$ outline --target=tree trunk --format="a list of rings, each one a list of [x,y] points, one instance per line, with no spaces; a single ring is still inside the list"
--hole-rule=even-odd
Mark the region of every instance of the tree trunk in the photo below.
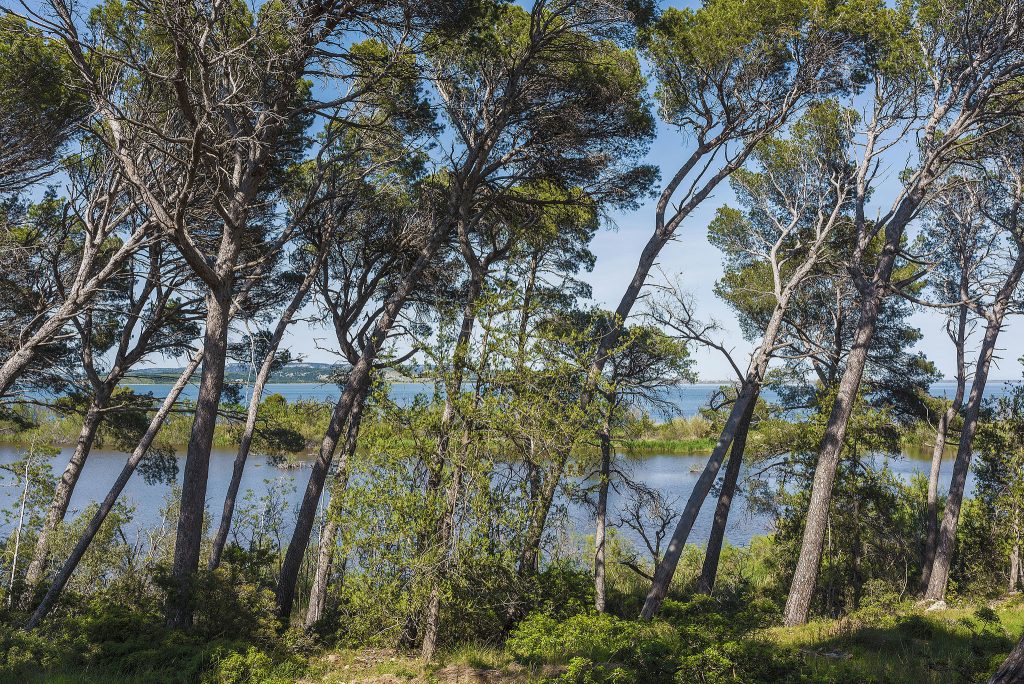
[[[326,519],[321,535],[315,572],[304,626],[309,629],[325,616],[327,601],[327,596],[336,549],[339,526],[339,518],[342,512],[340,506],[341,496],[347,484],[349,462],[354,456],[358,443],[358,434],[362,415],[363,401],[355,403],[351,413],[346,444],[335,475],[335,485],[326,515]]]
[[[733,440],[730,456],[714,516],[713,523],[698,585],[698,592],[710,595],[714,590],[724,537],[733,498],[742,464],[748,434],[759,391],[749,404]]]
[[[425,615],[421,655],[422,659],[428,662],[433,658],[436,649],[439,632],[442,583],[449,575],[451,547],[456,520],[459,497],[462,489],[463,465],[459,463],[454,470],[446,498],[444,515],[441,521],[438,540],[441,556],[438,562],[438,568],[429,595]],[[468,449],[469,441],[469,433],[467,429],[464,436],[463,446]]]
[[[929,475],[927,496],[926,521],[926,537],[922,560],[921,586],[927,588],[930,578],[938,531],[938,486],[941,473],[941,463],[943,456],[950,423],[957,413],[958,409],[951,406],[940,417],[937,427]]]
[[[884,286],[874,286],[872,293],[863,296],[858,323],[853,342],[834,402],[819,451],[799,557],[792,581],[784,613],[785,626],[803,625],[807,620],[819,570],[833,486],[846,431],[863,375],[869,348],[874,335],[883,298]],[[888,263],[880,263],[879,268],[883,282],[888,282],[895,256],[894,251],[883,252],[883,257]]]
[[[26,623],[26,629],[33,629],[44,619],[56,602],[103,523],[139,463],[148,451],[168,414],[201,362],[204,354],[201,350],[184,370],[152,419],[147,430],[83,533],[68,559],[57,573],[47,592],[39,605]]]
[[[476,319],[476,303],[482,291],[483,273],[473,269],[463,309],[461,322],[452,357],[452,378],[446,383],[444,407],[438,432],[437,447],[434,462],[430,464],[426,487],[427,500],[436,495],[442,484],[444,471],[449,455],[452,424],[456,414],[455,397],[461,392],[468,349]],[[421,645],[421,657],[428,662],[432,659],[436,645],[440,615],[440,579],[434,578],[431,584],[424,616],[423,641]],[[444,531],[448,514],[447,504],[441,520],[437,522],[438,545],[445,554],[447,547]],[[422,554],[428,543],[426,538],[417,539],[417,551]],[[406,630],[407,635],[415,633],[415,627],[409,625]],[[444,563],[442,558],[437,573],[442,574],[441,567]]]
[[[227,284],[206,296],[207,309],[202,378],[195,407],[194,419],[185,463],[172,571],[173,588],[169,600],[167,619],[168,627],[186,629],[191,626],[193,613],[191,584],[199,564],[205,509],[209,462],[224,378],[230,317],[231,287]]]
[[[656,615],[665,597],[690,532],[701,508],[715,481],[725,455],[730,446],[749,405],[753,400],[755,382],[746,382],[741,389],[734,403],[722,432],[705,467],[694,486],[678,521],[664,555],[655,572],[653,581],[644,603],[640,616],[644,620],[650,620]]]
[[[255,379],[246,418],[246,422],[233,465],[232,474],[225,497],[221,518],[211,551],[208,567],[211,571],[219,566],[226,543],[247,458],[251,448],[263,391],[270,377],[277,351],[285,333],[295,314],[301,306],[322,265],[328,249],[323,248],[320,255],[281,315],[269,343],[267,353]]]
[[[33,558],[27,572],[25,599],[32,599],[31,594],[42,580],[48,560],[50,537],[64,518],[68,509],[73,492],[92,447],[99,426],[102,419],[102,412],[108,404],[110,392],[104,391],[95,395],[84,417],[75,450],[56,486],[55,493],[36,543]]]
[[[1020,547],[1019,542],[1016,539],[1010,550],[1010,565],[1008,579],[1008,593],[1016,593],[1018,586],[1018,580],[1020,573]],[[1015,534],[1016,537],[1016,529]]]
[[[434,234],[415,262],[386,303],[377,321],[374,331],[360,357],[350,372],[346,386],[334,410],[318,456],[312,467],[310,476],[296,520],[296,524],[282,566],[276,596],[277,610],[280,618],[287,621],[291,613],[298,576],[311,534],[319,502],[330,466],[337,441],[355,402],[362,401],[369,386],[373,364],[402,308],[448,233],[440,228],[435,228]]]
[[[959,412],[962,405],[966,387],[965,348],[968,310],[966,305],[960,305],[957,328],[953,340],[956,349],[957,371],[957,387],[950,405],[940,418],[937,427],[928,482],[926,520],[926,537],[922,560],[921,588],[927,589],[930,579],[938,533],[938,489],[941,472],[941,465],[948,436],[949,426]],[[961,294],[966,298],[966,283],[961,283]]]
[[[651,620],[658,611],[667,593],[678,562],[699,512],[716,479],[725,456],[747,412],[756,401],[781,326],[793,285],[799,280],[794,280],[779,298],[767,325],[761,342],[753,354],[736,400],[733,405],[719,438],[705,467],[694,486],[678,521],[661,562],[657,565],[652,583],[641,612],[640,619]]]
[[[943,600],[945,596],[961,507],[972,456],[973,442],[978,426],[979,417],[984,397],[984,391],[998,336],[1003,324],[1004,308],[998,304],[993,309],[992,317],[987,324],[978,359],[971,391],[964,409],[964,421],[955,462],[931,572],[925,598],[933,600]]]
[[[993,676],[988,680],[988,684],[1021,684],[1024,680],[1024,636],[1021,640],[1011,652],[1007,658]]]
[[[596,513],[595,554],[594,566],[595,574],[595,610],[604,613],[606,605],[606,521],[611,472],[611,461],[612,451],[609,426],[607,420],[600,435],[601,461],[599,487]]]

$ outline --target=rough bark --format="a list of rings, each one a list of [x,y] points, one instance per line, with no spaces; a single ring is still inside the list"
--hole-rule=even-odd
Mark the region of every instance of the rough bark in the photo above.
[[[1024,681],[1024,636],[1021,640],[1011,652],[1003,663],[990,679],[988,680],[988,684],[1019,684]]]
[[[700,577],[698,581],[698,592],[710,595],[714,589],[727,523],[741,468],[748,434],[758,395],[756,394],[747,409],[734,437],[730,455],[717,504]]]
[[[199,564],[206,499],[209,463],[224,377],[230,316],[230,285],[208,294],[206,298],[207,306],[203,370],[194,412],[194,418],[183,475],[182,492],[171,576],[174,586],[169,600],[167,620],[170,628],[188,628],[192,625],[191,583]]]
[[[846,431],[863,374],[869,347],[875,332],[882,298],[880,292],[863,298],[857,330],[837,392],[818,456],[800,553],[784,612],[784,621],[787,627],[806,623],[817,579],[833,486]]]
[[[53,607],[107,516],[112,509],[128,481],[152,444],[166,417],[203,359],[204,354],[200,351],[184,370],[152,419],[145,433],[80,538],[68,559],[57,573],[46,594],[27,622],[26,629],[32,629],[39,625]]]

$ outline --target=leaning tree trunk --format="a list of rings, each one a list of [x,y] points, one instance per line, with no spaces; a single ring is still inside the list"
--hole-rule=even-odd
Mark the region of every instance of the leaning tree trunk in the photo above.
[[[981,347],[970,394],[964,409],[964,423],[962,429],[934,559],[925,598],[932,600],[944,600],[955,543],[956,531],[972,456],[973,442],[977,430],[986,382],[999,333],[1002,327],[1005,308],[998,304],[993,309],[992,316],[987,325]]]
[[[595,549],[594,569],[595,577],[595,609],[599,612],[604,612],[606,605],[606,537],[607,513],[611,472],[611,457],[612,453],[609,424],[607,420],[600,434],[601,461],[599,487],[596,514]]]
[[[816,584],[828,519],[832,490],[846,431],[863,375],[868,353],[877,325],[878,316],[882,305],[884,288],[877,285],[871,293],[863,296],[859,319],[853,342],[837,392],[819,451],[799,557],[792,581],[784,613],[784,621],[787,626],[803,625],[807,619]],[[882,258],[890,260],[887,266],[880,266],[885,283],[891,273],[894,254],[885,253]]]
[[[202,361],[204,354],[201,350],[184,370],[151,420],[146,432],[126,463],[117,479],[83,533],[68,559],[57,573],[46,594],[26,624],[26,629],[33,629],[42,621],[53,607],[127,483],[137,467],[150,448],[166,417]]]
[[[383,308],[366,347],[350,372],[345,388],[335,407],[319,453],[313,465],[296,520],[296,524],[282,564],[276,596],[278,617],[286,621],[290,618],[299,573],[310,538],[320,500],[336,446],[344,425],[356,401],[362,401],[370,382],[373,364],[401,310],[447,234],[446,230],[436,228],[430,240]]]
[[[285,333],[295,314],[301,306],[320,269],[329,250],[324,248],[280,317],[269,342],[267,353],[255,379],[246,418],[246,422],[233,465],[232,474],[225,497],[221,518],[212,546],[208,567],[212,570],[219,566],[230,528],[245,466],[253,441],[260,403],[265,386],[270,377],[278,349]]]
[[[335,475],[335,484],[327,511],[325,523],[321,533],[317,562],[304,625],[306,629],[309,629],[325,616],[327,602],[327,594],[334,562],[341,511],[341,496],[347,486],[349,461],[353,458],[358,444],[358,435],[364,401],[360,400],[353,407],[350,417],[345,447]]]
[[[732,444],[731,452],[715,512],[711,531],[700,577],[698,581],[698,592],[710,595],[714,589],[727,523],[741,468],[749,429],[759,393],[754,395],[738,428]]]
[[[771,357],[793,289],[803,276],[795,274],[778,301],[766,326],[762,340],[753,354],[739,392],[717,442],[707,463],[692,490],[661,561],[656,567],[653,581],[640,614],[641,619],[651,620],[658,611],[669,589],[676,567],[698,514],[716,479],[726,454],[749,409],[752,411]],[[810,267],[808,262],[800,268],[806,272]]]
[[[202,378],[195,406],[194,419],[184,468],[180,509],[172,569],[172,587],[167,616],[168,626],[174,628],[189,628],[192,623],[193,607],[191,599],[193,578],[198,568],[203,531],[209,463],[224,379],[232,288],[229,283],[208,294]]]
[[[27,571],[25,599],[32,599],[32,593],[42,580],[48,560],[51,535],[64,519],[75,487],[90,453],[97,431],[102,419],[102,412],[106,408],[110,395],[109,391],[102,391],[94,396],[84,417],[75,450],[55,488],[55,492],[42,528],[39,533],[32,560]]]
[[[678,521],[664,555],[656,567],[652,585],[645,600],[640,616],[644,620],[651,620],[657,613],[666,595],[689,534],[700,510],[715,481],[725,455],[730,446],[749,405],[753,402],[755,382],[748,381],[744,383],[733,405],[724,427],[705,468],[696,482]]]
[[[1021,640],[1011,652],[1007,658],[993,676],[988,680],[988,684],[1019,684],[1024,681],[1024,636]]]
[[[921,586],[927,588],[930,579],[938,533],[938,489],[941,472],[941,465],[948,434],[949,426],[959,409],[959,402],[954,402],[940,417],[936,431],[928,483],[926,510],[926,536],[922,562]],[[962,398],[963,390],[958,386],[957,396]]]

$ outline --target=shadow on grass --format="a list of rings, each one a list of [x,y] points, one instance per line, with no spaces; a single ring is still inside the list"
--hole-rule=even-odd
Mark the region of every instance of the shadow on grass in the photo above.
[[[803,655],[812,682],[857,682],[887,684],[946,684],[983,681],[1000,664],[1019,638],[1018,620],[1002,620],[992,611],[983,609],[973,614],[912,614],[881,617],[877,622],[865,623],[855,617],[828,624],[811,625],[781,639]]]

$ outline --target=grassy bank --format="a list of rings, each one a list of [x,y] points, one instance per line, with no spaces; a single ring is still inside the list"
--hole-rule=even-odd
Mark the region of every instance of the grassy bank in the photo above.
[[[677,439],[643,438],[622,440],[616,443],[620,448],[628,453],[649,454],[692,455],[709,454],[715,445],[715,438],[701,437],[703,438]]]

